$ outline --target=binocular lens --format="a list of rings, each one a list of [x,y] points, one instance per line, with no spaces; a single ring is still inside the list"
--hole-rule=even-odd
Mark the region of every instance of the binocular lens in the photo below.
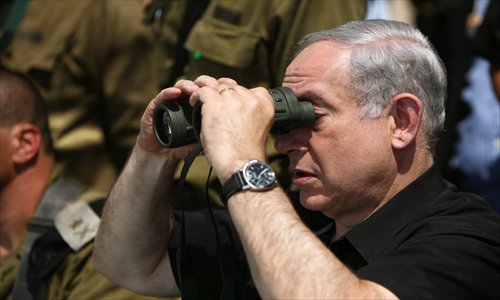
[[[201,104],[192,107],[185,101],[162,103],[157,106],[153,114],[153,126],[157,140],[163,147],[170,148],[174,148],[194,143],[199,141],[199,133],[201,129]],[[268,89],[275,102],[275,117],[271,133],[280,134],[287,133],[291,128],[310,126],[314,124],[315,119],[313,107],[311,103],[306,101],[299,102],[291,89],[283,87]]]
[[[192,119],[193,108],[186,102],[171,102],[169,103],[162,103],[157,106],[153,114],[153,127],[157,139],[162,146],[168,148],[173,148],[197,142],[193,126],[188,120]]]

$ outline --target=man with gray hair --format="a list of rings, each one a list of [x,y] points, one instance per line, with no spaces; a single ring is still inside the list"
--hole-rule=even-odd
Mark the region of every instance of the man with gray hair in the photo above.
[[[413,27],[396,21],[368,20],[351,22],[336,28],[311,34],[302,39],[295,57],[286,70],[282,86],[292,89],[300,101],[312,102],[316,121],[313,126],[295,128],[276,137],[275,148],[289,155],[293,173],[293,182],[300,192],[300,203],[307,209],[321,213],[331,219],[331,223],[314,233],[301,219],[286,194],[274,180],[273,172],[266,163],[265,142],[274,121],[274,101],[265,88],[247,89],[231,79],[202,76],[194,81],[181,80],[151,101],[143,116],[141,131],[129,160],[108,199],[97,238],[94,259],[100,271],[114,281],[132,290],[153,295],[182,295],[184,299],[200,297],[205,299],[231,295],[237,298],[291,299],[400,298],[490,298],[498,296],[496,287],[500,279],[500,218],[480,197],[459,192],[442,178],[434,164],[433,149],[443,125],[446,76],[441,61],[425,37]],[[183,217],[171,210],[168,184],[178,163],[194,146],[163,148],[156,140],[152,124],[153,111],[158,104],[188,98],[191,105],[202,102],[201,143],[204,153],[223,186],[228,211],[216,211],[213,229],[207,212],[186,213]]]

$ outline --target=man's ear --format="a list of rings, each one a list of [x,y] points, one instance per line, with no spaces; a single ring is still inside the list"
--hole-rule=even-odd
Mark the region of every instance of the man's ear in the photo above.
[[[13,127],[14,147],[14,151],[12,157],[15,164],[21,165],[29,162],[38,155],[41,147],[42,141],[40,130],[37,126],[27,123],[18,124]]]
[[[395,149],[402,149],[406,147],[414,141],[419,131],[423,114],[423,105],[421,100],[415,95],[408,93],[403,93],[392,97],[390,114],[394,121],[394,126],[392,129],[392,147]]]

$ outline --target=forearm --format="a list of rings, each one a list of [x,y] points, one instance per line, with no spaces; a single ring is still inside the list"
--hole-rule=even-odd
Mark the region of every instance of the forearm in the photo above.
[[[300,299],[309,298],[334,299],[357,298],[395,298],[391,292],[376,283],[361,280],[355,275],[341,262],[334,255],[300,220],[282,189],[275,188],[271,191],[265,192],[241,192],[232,197],[229,202],[229,211],[241,238],[255,284],[262,298],[267,299],[285,298],[289,299],[294,298]]]
[[[178,161],[165,155],[149,154],[136,145],[123,171],[110,194],[105,207],[95,245],[94,258],[98,270],[115,282],[137,292],[147,291],[154,294],[164,294],[167,278],[171,277],[170,265],[166,248],[172,227],[171,210],[167,195]]]

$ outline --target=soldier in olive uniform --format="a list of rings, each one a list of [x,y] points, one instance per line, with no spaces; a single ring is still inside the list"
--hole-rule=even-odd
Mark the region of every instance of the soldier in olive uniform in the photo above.
[[[64,177],[54,166],[55,158],[43,100],[35,87],[25,76],[0,69],[0,146],[2,153],[0,160],[0,252],[1,256],[0,273],[0,299],[153,299],[135,294],[112,283],[95,270],[92,260],[93,241],[99,222],[99,218],[89,204],[95,207],[96,201],[104,198],[104,193],[85,189]]]
[[[281,85],[285,68],[292,58],[293,46],[300,38],[308,33],[338,26],[349,21],[365,19],[367,0],[340,1],[334,0],[300,0],[238,1],[208,0],[202,1],[180,0],[173,1],[153,0],[146,11],[146,18],[152,25],[156,33],[156,45],[160,54],[157,64],[164,68],[163,74],[169,74],[161,83],[162,87],[170,86],[179,78],[194,79],[203,74],[215,77],[229,77],[235,79],[239,84],[249,87],[263,86],[268,88]],[[272,136],[268,142],[268,151],[273,169],[279,170],[280,183],[284,186],[290,185],[287,169],[288,159],[276,153]],[[203,191],[209,167],[204,157],[199,157],[191,167],[187,180]]]
[[[70,178],[97,189],[107,192],[126,159],[138,132],[140,119],[144,107],[157,91],[157,86],[153,64],[153,36],[151,30],[142,23],[143,8],[141,0],[127,1],[90,0],[68,1],[2,1],[2,8],[7,14],[3,15],[1,38],[2,46],[1,61],[6,66],[27,75],[34,80],[47,102],[54,144],[58,157],[57,166]]]

